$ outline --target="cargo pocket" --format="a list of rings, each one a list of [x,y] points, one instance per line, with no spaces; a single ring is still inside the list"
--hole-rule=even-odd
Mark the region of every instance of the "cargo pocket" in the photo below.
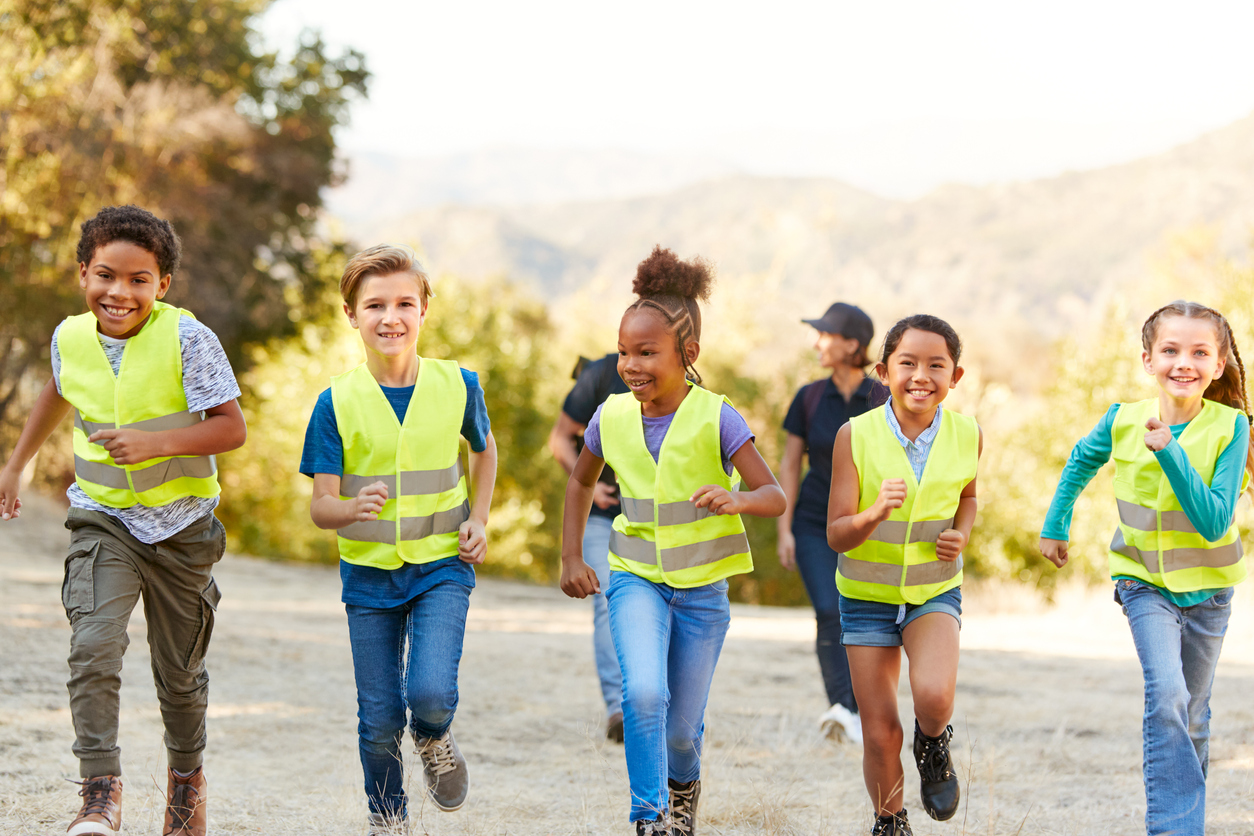
[[[201,618],[200,627],[191,645],[187,662],[188,670],[197,667],[204,658],[213,630],[216,609],[221,599],[221,593],[215,579],[211,578],[208,584],[200,593],[200,600]]]
[[[73,546],[65,562],[65,572],[62,591],[62,603],[68,617],[90,614],[94,611],[94,563],[100,544],[98,540]]]

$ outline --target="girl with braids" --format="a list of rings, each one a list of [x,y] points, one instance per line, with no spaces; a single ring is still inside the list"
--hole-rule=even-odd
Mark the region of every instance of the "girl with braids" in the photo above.
[[[1154,312],[1142,326],[1143,366],[1159,385],[1158,398],[1111,406],[1096,427],[1073,448],[1046,518],[1039,545],[1043,555],[1061,569],[1068,561],[1068,532],[1075,499],[1097,471],[1113,456],[1119,523],[1110,546],[1109,564],[1117,601],[1127,616],[1144,675],[1143,770],[1147,802],[1146,833],[1200,836],[1204,833],[1211,687],[1229,617],[1233,588],[1247,573],[1234,516],[1235,504],[1248,481],[1250,418],[1243,366],[1229,324],[1219,312],[1194,302],[1176,301]]]
[[[581,598],[601,591],[595,571],[582,559],[583,534],[597,479],[606,462],[616,471],[623,505],[611,533],[607,597],[611,630],[623,677],[624,740],[636,834],[693,834],[699,795],[704,712],[715,667],[729,623],[728,576],[753,570],[741,514],[774,517],[785,511],[785,496],[753,443],[753,433],[727,399],[702,388],[694,365],[700,352],[701,315],[698,303],[709,295],[713,272],[704,260],[681,261],[669,250],[658,247],[639,266],[633,287],[639,298],[624,314],[619,329],[618,371],[631,393],[611,395],[590,419],[565,497],[561,586],[566,595]]]

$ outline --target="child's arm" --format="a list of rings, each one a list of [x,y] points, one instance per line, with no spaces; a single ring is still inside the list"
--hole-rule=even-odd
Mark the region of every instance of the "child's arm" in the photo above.
[[[752,441],[745,441],[731,457],[732,464],[750,490],[731,491],[716,485],[705,485],[698,489],[690,499],[699,508],[708,507],[711,512],[721,515],[746,514],[763,517],[777,517],[786,511],[787,501],[784,492]]]
[[[315,472],[310,511],[313,522],[321,529],[336,529],[343,528],[355,522],[376,520],[388,497],[387,485],[380,481],[363,487],[356,497],[345,499],[340,498],[341,475]]]
[[[977,510],[976,487],[976,480],[974,477],[962,490],[954,521],[954,526],[938,534],[937,545],[937,560],[954,561],[960,556],[962,550],[969,541]],[[977,457],[982,455],[983,435],[980,429]]]
[[[829,546],[835,551],[843,553],[864,544],[880,523],[887,519],[893,510],[902,506],[906,495],[905,479],[887,479],[883,481],[876,501],[864,511],[858,512],[860,493],[860,477],[853,462],[850,424],[846,423],[838,431],[833,449],[832,479],[829,496],[827,535]]]
[[[575,462],[566,490],[563,517],[561,590],[570,597],[580,598],[602,592],[595,571],[584,561],[582,547],[587,518],[590,511],[597,482],[606,461],[592,453],[586,445]]]
[[[53,431],[71,409],[71,404],[60,396],[54,380],[49,379],[36,401],[12,453],[0,474],[0,518],[7,520],[20,516],[21,501],[18,495],[21,473]]]
[[[1068,561],[1068,539],[1073,507],[1081,492],[1110,458],[1113,448],[1113,424],[1120,405],[1114,403],[1091,431],[1075,445],[1069,456],[1043,524],[1038,547],[1044,557],[1061,569]]]
[[[1209,487],[1201,478],[1178,442],[1172,438],[1169,427],[1156,419],[1152,419],[1147,424],[1146,442],[1156,458],[1190,522],[1206,540],[1213,542],[1222,538],[1231,526],[1245,471],[1250,435],[1249,420],[1242,414],[1236,417],[1234,437],[1217,459]],[[1162,436],[1163,430],[1166,434],[1165,442]]]
[[[148,431],[133,429],[100,429],[86,439],[107,449],[116,465],[136,465],[151,459],[172,456],[208,456],[227,452],[241,447],[246,440],[247,432],[245,420],[237,401],[233,400],[205,410],[205,419],[192,426],[174,430]]]
[[[469,474],[471,494],[470,517],[459,526],[459,542],[458,553],[461,560],[471,564],[482,564],[486,558],[486,530],[497,469],[497,447],[493,435],[489,432],[486,437],[486,446],[482,452],[476,452],[472,449],[469,454]]]
[[[792,532],[792,522],[799,494],[801,464],[805,449],[805,439],[789,431],[787,435],[785,450],[780,464],[779,481],[786,498],[786,512],[777,518],[777,552],[781,566],[791,571],[796,569],[795,552],[795,539]]]

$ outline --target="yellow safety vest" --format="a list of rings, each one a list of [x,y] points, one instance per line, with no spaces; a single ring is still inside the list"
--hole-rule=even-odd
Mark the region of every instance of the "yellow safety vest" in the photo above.
[[[1154,455],[1143,442],[1148,418],[1159,418],[1158,398],[1120,405],[1112,426],[1112,454],[1115,464],[1114,486],[1120,521],[1109,550],[1110,574],[1135,577],[1177,593],[1230,586],[1243,580],[1247,573],[1242,546],[1235,522],[1218,541],[1207,542],[1189,520]],[[1190,421],[1177,440],[1204,483],[1210,485],[1217,459],[1232,441],[1236,419],[1243,413],[1213,401],[1203,400],[1202,411]],[[1242,490],[1249,483],[1248,471],[1243,477]]]
[[[355,522],[337,531],[340,557],[348,563],[395,570],[404,563],[425,563],[455,555],[458,550],[458,528],[469,516],[468,494],[460,454],[460,435],[468,393],[456,361],[421,358],[417,380],[403,423],[398,422],[393,408],[365,364],[332,378],[332,401],[343,446],[343,472],[340,484],[341,498],[353,498],[365,487],[379,480],[387,485],[388,497],[377,520]]]
[[[715,515],[705,508],[698,509],[689,499],[698,488],[712,483],[732,491],[735,481],[723,470],[720,439],[720,414],[725,398],[693,385],[675,413],[656,462],[645,445],[641,407],[632,394],[616,394],[606,400],[601,411],[601,436],[603,456],[618,476],[623,511],[615,518],[609,546],[610,569],[630,572],[652,582],[667,584],[678,589],[704,586],[735,574],[751,572],[753,565],[745,529],[739,515]]]
[[[67,318],[58,330],[57,345],[62,362],[60,374],[61,395],[76,408],[73,441],[76,482],[89,497],[108,507],[161,506],[189,496],[211,498],[220,493],[214,456],[180,456],[151,459],[135,465],[116,465],[104,446],[87,442],[88,436],[101,429],[173,430],[193,426],[204,419],[203,412],[189,413],[182,377],[182,355],[178,332],[179,316],[193,316],[190,312],[158,301],[143,328],[126,342],[118,375],[114,374],[97,334],[97,321],[91,312]]]
[[[847,597],[893,604],[920,604],[962,583],[962,556],[953,562],[936,559],[936,541],[940,533],[952,527],[962,491],[977,474],[980,429],[973,418],[943,409],[941,423],[928,456],[921,484],[916,479],[905,450],[889,426],[883,409],[891,409],[891,403],[850,420],[852,458],[860,479],[859,513],[874,505],[884,479],[901,478],[907,483],[905,503],[877,526],[865,543],[840,556],[836,580],[839,591]]]

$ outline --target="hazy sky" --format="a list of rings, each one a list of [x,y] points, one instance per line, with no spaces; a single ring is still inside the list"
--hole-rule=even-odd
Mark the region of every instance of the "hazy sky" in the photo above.
[[[349,151],[372,150],[423,157],[490,148],[608,148],[714,157],[755,173],[835,176],[890,196],[912,196],[946,181],[980,182],[1051,175],[1067,169],[1100,166],[1154,153],[1254,113],[1254,3],[1241,0],[1190,3],[987,0],[702,2],[639,0],[611,4],[578,0],[395,2],[388,0],[277,0],[262,22],[270,46],[291,44],[302,27],[320,29],[329,42],[362,50],[374,75],[369,102],[359,103],[340,143]]]

